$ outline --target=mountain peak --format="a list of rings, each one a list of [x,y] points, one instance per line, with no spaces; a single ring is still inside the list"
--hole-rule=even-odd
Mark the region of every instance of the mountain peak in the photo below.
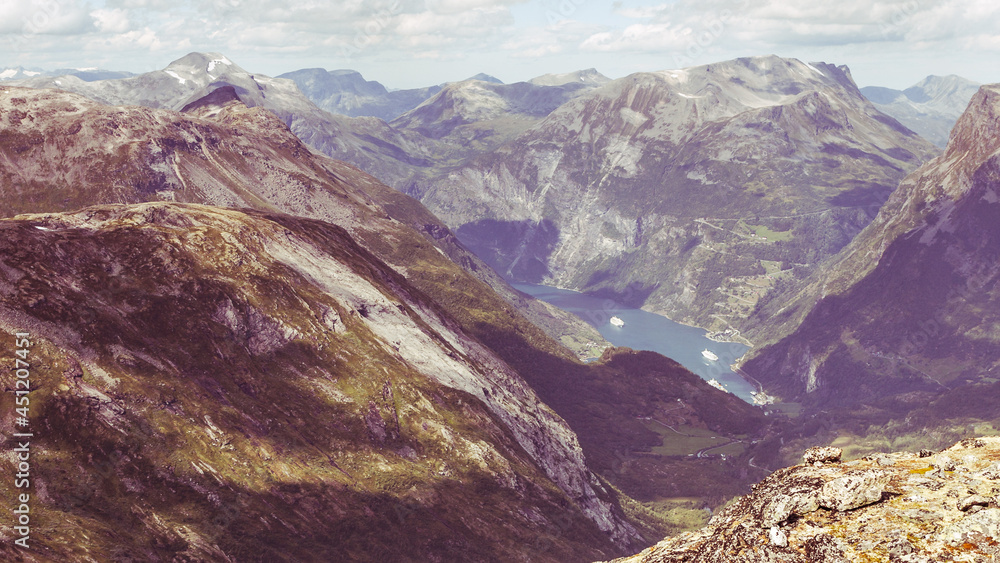
[[[594,68],[590,68],[573,72],[565,73],[546,74],[530,79],[529,83],[541,86],[558,86],[573,83],[577,83],[591,85],[602,85],[611,81],[611,79],[603,75]]]
[[[477,80],[497,84],[504,84],[504,82],[490,75],[483,73],[479,73],[465,80]]]
[[[178,71],[184,71],[191,74],[198,74],[203,73],[216,74],[230,72],[234,71],[239,72],[245,72],[244,70],[220,53],[212,52],[205,53],[201,52],[193,52],[170,63],[165,70],[177,72]]]
[[[975,155],[976,162],[1000,149],[1000,137],[996,134],[1000,129],[1000,84],[982,85],[970,101],[966,110],[958,120],[952,131],[945,157],[963,154]]]

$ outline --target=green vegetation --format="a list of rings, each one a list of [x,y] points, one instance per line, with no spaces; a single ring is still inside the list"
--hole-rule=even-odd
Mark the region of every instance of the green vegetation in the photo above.
[[[77,560],[84,545],[89,557],[101,560],[222,560],[227,555],[238,560],[380,560],[417,561],[461,555],[473,561],[531,557],[550,561],[606,559],[618,553],[583,514],[566,508],[565,497],[511,440],[509,432],[476,398],[428,380],[384,346],[353,313],[293,270],[270,260],[260,245],[285,229],[311,241],[387,295],[420,295],[418,290],[355,244],[343,229],[314,221],[197,207],[97,230],[40,231],[23,222],[3,222],[0,255],[14,258],[26,282],[0,298],[4,305],[75,335],[80,341],[54,344],[38,333],[33,340],[32,427],[40,436],[32,444],[47,460],[31,467],[36,483],[45,483],[46,496],[33,497],[37,539],[53,560]],[[0,365],[6,385],[13,387],[12,334],[0,334]],[[336,311],[340,331],[323,330],[323,307]],[[11,480],[0,484],[0,498],[11,505],[16,491]],[[13,412],[13,394],[0,398],[0,408]],[[274,326],[293,327],[295,336],[283,336]],[[112,218],[106,210],[92,210],[97,217]],[[198,228],[178,227],[197,218]],[[255,334],[277,339],[267,345]],[[60,261],[57,252],[75,257]]]
[[[683,425],[669,427],[654,420],[650,420],[646,422],[646,427],[661,435],[662,444],[651,449],[652,453],[665,456],[686,456],[693,455],[706,448],[712,448],[709,453],[713,455],[739,455],[746,449],[738,442],[728,443],[747,436],[735,436],[727,437],[707,429]]]
[[[788,241],[795,237],[790,229],[780,230],[773,230],[764,225],[754,225],[741,222],[737,223],[739,227],[743,227],[755,236],[767,242]]]

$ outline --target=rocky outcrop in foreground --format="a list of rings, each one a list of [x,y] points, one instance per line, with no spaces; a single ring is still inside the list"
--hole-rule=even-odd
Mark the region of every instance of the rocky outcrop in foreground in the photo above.
[[[669,538],[633,557],[616,560],[621,563],[703,562],[824,562],[885,561],[920,562],[945,561],[995,561],[1000,551],[1000,436],[965,440],[942,452],[880,454],[842,463],[835,448],[807,450],[805,459],[812,462],[779,470],[754,487],[753,491],[719,512],[704,529]]]

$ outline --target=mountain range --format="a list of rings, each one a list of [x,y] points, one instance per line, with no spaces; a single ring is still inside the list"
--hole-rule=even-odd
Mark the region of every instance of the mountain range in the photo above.
[[[320,108],[335,114],[341,114],[353,117],[372,116],[388,121],[416,107],[447,85],[438,85],[421,88],[397,90],[389,90],[379,82],[365,80],[359,72],[347,69],[331,70],[312,68],[282,74],[277,77],[293,80],[301,91]],[[468,79],[498,84],[502,84],[500,79],[480,73]]]
[[[641,73],[613,81],[590,69],[510,85],[475,79],[449,84],[389,122],[370,117],[353,118],[322,111],[292,80],[249,73],[219,53],[192,53],[161,70],[128,79],[86,82],[70,78],[36,77],[23,85],[68,89],[102,102],[178,109],[222,86],[232,86],[243,103],[273,111],[312,148],[351,163],[428,205],[469,247],[510,280],[548,283],[613,297],[687,323],[734,334],[765,295],[781,283],[794,283],[844,246],[868,222],[901,178],[937,151],[930,144],[871,105],[860,93],[845,68],[772,57],[747,58],[679,71]],[[338,94],[386,101],[383,87],[351,72],[310,70],[290,74],[322,101]]]
[[[930,76],[903,91],[881,87],[865,87],[860,90],[881,111],[893,117],[937,146],[943,148],[947,145],[950,133],[955,124],[980,86],[979,84],[954,75],[947,76]]]
[[[386,515],[399,508],[469,520],[452,502],[498,507],[492,522],[474,526],[473,536],[510,528],[511,534],[457,545],[446,541],[457,521],[419,532],[425,539],[414,558],[449,552],[505,558],[524,550],[524,530],[543,525],[552,548],[542,559],[591,558],[618,552],[650,537],[668,528],[626,495],[719,491],[705,476],[685,490],[668,478],[642,479],[641,464],[620,462],[664,440],[642,420],[659,417],[735,436],[764,430],[760,412],[657,354],[612,350],[597,364],[584,364],[520,314],[572,330],[581,323],[514,292],[419,204],[351,166],[312,153],[274,113],[242,102],[235,87],[224,86],[186,105],[182,113],[136,106],[107,106],[64,91],[3,87],[0,97],[0,187],[13,233],[3,257],[11,290],[7,293],[5,331],[29,327],[54,365],[80,364],[85,389],[68,403],[95,396],[131,413],[123,438],[113,427],[82,438],[67,430],[68,441],[105,444],[101,456],[127,455],[135,464],[84,480],[88,487],[143,490],[153,468],[175,463],[140,445],[149,439],[140,429],[158,425],[143,405],[160,404],[158,381],[207,391],[165,401],[181,410],[210,413],[218,400],[267,417],[291,417],[296,429],[322,411],[289,411],[291,401],[312,405],[317,386],[338,408],[345,433],[335,450],[351,453],[359,469],[376,459],[385,472],[418,471],[410,452],[448,450],[465,459],[453,440],[485,441],[483,455],[527,479],[519,484],[551,491],[519,507],[486,498],[496,473],[484,468],[487,481],[440,469],[453,491],[446,502],[428,490],[375,474],[346,486],[385,498]],[[124,551],[167,558],[163,542],[195,557],[241,548],[215,543],[225,531],[203,520],[182,536],[149,523],[176,519],[175,506],[141,506],[149,518],[132,521]],[[429,450],[400,438],[401,405],[425,403],[398,388],[427,383],[430,403],[456,400],[443,441]],[[376,537],[374,548],[399,557],[399,536],[377,534],[385,518],[363,519],[368,495],[338,505],[351,538]],[[263,505],[295,502],[324,507],[327,477],[293,496],[255,496],[233,527],[257,526]],[[51,522],[77,510],[66,480],[49,477]],[[713,461],[649,455],[643,465],[706,474]],[[278,380],[307,377],[282,406],[266,402]],[[111,494],[109,503],[79,516],[98,528],[110,526],[104,509],[127,501]],[[734,493],[751,479],[745,461],[721,471],[745,469],[729,486]],[[56,257],[41,249],[77,257],[58,272],[45,268]],[[247,433],[213,418],[210,436]],[[562,505],[569,520],[555,523],[546,517],[550,501]],[[296,535],[310,549],[335,549],[338,544]],[[307,436],[301,446],[347,465]],[[200,456],[190,460],[198,475],[217,464]],[[260,366],[286,361],[290,371],[275,375]],[[189,351],[174,338],[199,340],[198,352]],[[194,456],[198,447],[184,442],[176,456]],[[374,372],[350,370],[362,357]],[[80,448],[67,452],[68,459],[95,454]],[[291,528],[313,527],[308,520],[287,521]],[[63,399],[44,395],[35,399],[41,406]],[[316,461],[302,458],[295,465],[303,472]],[[235,474],[204,478],[231,484]],[[506,514],[530,514],[531,525]],[[121,482],[118,474],[133,475],[138,484]],[[222,285],[199,287],[202,276]],[[45,446],[62,451],[69,445],[45,442]],[[449,457],[427,454],[426,464]],[[39,280],[15,292],[21,280]],[[102,550],[124,541],[117,535]],[[90,303],[78,312],[70,302]],[[175,432],[195,432],[184,423]],[[271,471],[253,461],[253,471]],[[18,244],[32,249],[17,255]],[[638,396],[623,390],[644,388]]]
[[[865,226],[904,175],[938,152],[932,145],[875,108],[861,95],[845,67],[761,56],[675,71],[636,74],[587,90],[564,103],[510,141],[406,189],[455,230],[461,240],[510,279],[546,283],[604,295],[710,329],[723,330],[739,324],[778,279],[802,276],[846,244]]]
[[[134,73],[123,71],[112,71],[95,68],[71,69],[60,69],[49,71],[37,68],[27,68],[19,66],[0,69],[0,82],[23,80],[41,76],[71,76],[86,81],[90,81],[131,77]]]
[[[396,94],[352,71],[303,70],[273,78],[248,72],[220,53],[192,53],[160,71],[127,77],[40,75],[0,86],[0,277],[0,361],[12,368],[14,333],[29,330],[37,357],[30,423],[46,430],[35,443],[53,462],[34,475],[41,548],[48,559],[224,560],[339,557],[362,560],[587,560],[612,558],[704,522],[698,503],[715,508],[810,445],[839,444],[857,457],[877,450],[922,448],[1000,429],[996,289],[1000,186],[1000,87],[982,86],[962,105],[972,85],[956,77],[930,77],[908,90],[858,89],[846,67],[769,56],[610,79],[591,69],[508,84],[486,76]],[[755,344],[741,372],[781,402],[763,411],[712,387],[677,364],[654,353],[609,347],[587,364],[559,342],[601,341],[581,320],[514,291],[507,280],[542,282],[604,295]],[[779,473],[696,533],[659,545],[681,559],[643,552],[642,560],[681,560],[707,545],[717,554],[770,534],[769,560],[799,560],[780,549],[815,536],[794,517],[745,532],[732,528],[778,488],[794,470]],[[903,122],[907,115],[943,126],[962,107],[943,153]],[[678,443],[722,438],[732,455],[708,458]],[[810,487],[861,462],[810,472]],[[0,491],[11,504],[17,491],[7,482]],[[826,516],[802,509],[814,528]]]

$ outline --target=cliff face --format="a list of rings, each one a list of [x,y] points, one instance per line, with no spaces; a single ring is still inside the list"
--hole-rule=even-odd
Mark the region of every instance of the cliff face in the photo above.
[[[826,269],[816,274],[799,294],[765,308],[760,317],[769,323],[758,330],[759,339],[774,342],[757,350],[744,369],[786,397],[820,405],[872,403],[894,396],[904,405],[907,392],[930,393],[921,403],[943,396],[968,404],[969,416],[993,418],[992,411],[976,399],[997,393],[994,371],[1000,347],[998,324],[997,251],[1000,241],[1000,88],[985,85],[973,99],[955,128],[946,152],[906,177],[873,222]]]
[[[807,464],[779,470],[754,487],[753,491],[716,514],[705,529],[669,538],[635,556],[616,560],[617,563],[728,562],[760,563],[764,562],[813,563],[870,562],[994,561],[1000,551],[1000,438],[967,439],[944,451],[883,454],[841,463],[835,447],[806,451]]]
[[[148,203],[129,206],[100,206],[65,214],[27,215],[0,221],[0,329],[4,386],[14,388],[14,332],[30,333],[32,459],[36,554],[47,560],[132,558],[142,560],[350,559],[355,560],[431,560],[461,555],[471,559],[522,558],[538,536],[549,547],[544,559],[591,558],[629,542],[634,531],[611,511],[607,493],[586,467],[575,433],[501,360],[462,330],[459,323],[392,269],[357,244],[346,231],[328,223],[282,215],[173,203]],[[13,504],[16,491],[9,480],[1,486],[5,501]],[[14,413],[14,394],[4,394],[3,411]],[[13,431],[14,419],[4,416],[5,435]]]

